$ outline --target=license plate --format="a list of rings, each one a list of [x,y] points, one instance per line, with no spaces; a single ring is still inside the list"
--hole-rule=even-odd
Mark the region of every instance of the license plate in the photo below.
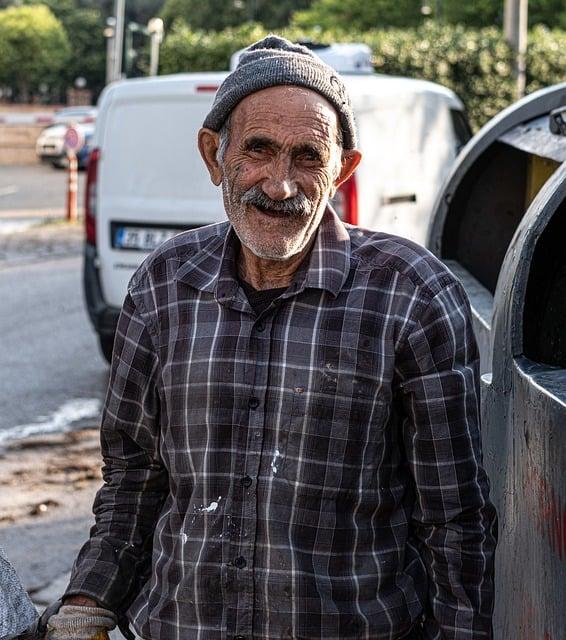
[[[155,249],[164,242],[180,232],[180,230],[174,229],[146,228],[140,227],[120,227],[115,231],[114,243],[114,247],[120,249],[131,249],[143,251],[151,251]]]

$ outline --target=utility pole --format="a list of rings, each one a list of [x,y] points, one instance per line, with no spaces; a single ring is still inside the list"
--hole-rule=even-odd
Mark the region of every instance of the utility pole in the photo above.
[[[114,40],[114,54],[113,58],[114,66],[112,76],[112,80],[119,80],[122,76],[122,61],[123,55],[124,33],[125,11],[125,0],[115,0],[114,6],[114,10],[116,22]]]
[[[114,17],[108,17],[106,20],[106,27],[103,32],[106,39],[106,84],[113,82],[115,46],[115,31],[116,21]]]
[[[528,33],[528,0],[505,0],[504,11],[504,30],[505,36],[512,47],[516,54],[515,66],[516,90],[516,94],[518,99],[525,95],[526,81],[526,60]]]
[[[164,24],[162,18],[151,18],[148,23],[148,29],[150,37],[150,66],[149,75],[154,76],[158,74],[159,56],[159,51],[160,45],[163,39]]]

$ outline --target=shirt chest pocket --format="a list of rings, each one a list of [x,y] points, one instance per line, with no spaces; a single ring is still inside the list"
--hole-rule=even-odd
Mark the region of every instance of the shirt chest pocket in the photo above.
[[[297,497],[317,495],[323,498],[335,498],[361,492],[370,492],[377,489],[377,472],[383,450],[383,428],[387,407],[380,393],[380,385],[368,378],[356,377],[353,372],[334,368],[329,365],[315,371],[309,379],[300,381],[293,387],[293,397],[283,443],[281,474],[296,490]]]

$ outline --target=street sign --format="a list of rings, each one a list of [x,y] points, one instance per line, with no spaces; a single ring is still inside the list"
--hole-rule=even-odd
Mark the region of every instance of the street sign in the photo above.
[[[84,134],[77,128],[71,125],[66,131],[64,138],[64,144],[67,151],[75,153],[79,151],[84,144]]]
[[[78,184],[78,168],[77,153],[83,146],[85,142],[85,138],[83,132],[75,126],[71,126],[66,129],[64,137],[64,146],[66,150],[68,159],[68,173],[67,196],[67,220],[76,221],[78,216],[77,200]]]

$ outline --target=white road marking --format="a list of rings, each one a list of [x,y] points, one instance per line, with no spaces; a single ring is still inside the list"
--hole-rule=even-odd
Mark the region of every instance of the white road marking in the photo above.
[[[41,221],[37,219],[9,220],[4,220],[0,219],[0,234],[9,234],[21,232],[26,230],[36,225]]]
[[[0,197],[3,196],[12,195],[18,192],[19,188],[15,185],[9,185],[5,187],[0,187]]]
[[[74,423],[82,419],[94,418],[99,415],[101,407],[101,402],[97,399],[81,398],[72,400],[66,402],[50,415],[42,418],[35,422],[20,425],[4,430],[0,431],[0,443],[48,433],[62,432],[69,431]]]

